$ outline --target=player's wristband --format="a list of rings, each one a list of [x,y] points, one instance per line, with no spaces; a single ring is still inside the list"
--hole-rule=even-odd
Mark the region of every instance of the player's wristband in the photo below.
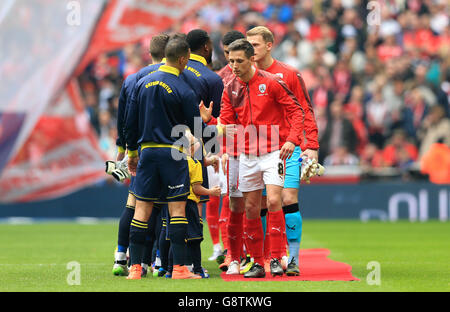
[[[138,155],[138,151],[136,150],[133,151],[129,150],[128,151],[128,157],[137,157]]]
[[[122,146],[118,146],[117,149],[118,149],[118,153],[124,153],[125,151],[125,150]]]

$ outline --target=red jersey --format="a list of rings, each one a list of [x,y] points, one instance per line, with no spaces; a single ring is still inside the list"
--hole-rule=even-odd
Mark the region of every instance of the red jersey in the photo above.
[[[224,88],[227,84],[235,75],[233,74],[231,66],[228,64],[221,69],[216,73],[222,78]],[[220,143],[221,149],[220,153],[222,154],[225,153],[226,136],[223,136],[222,140]],[[216,125],[217,123],[217,119],[213,116],[212,115],[210,121],[206,124],[211,125]],[[233,151],[237,151],[236,139],[236,135],[233,140],[235,143],[234,147],[229,149],[230,151],[235,150]],[[231,155],[238,158],[239,154],[237,153],[233,153],[229,155]]]
[[[231,66],[228,64],[225,66],[220,70],[217,73],[222,79],[224,86],[234,77]]]
[[[242,125],[245,129],[244,135],[238,131],[237,138],[237,144],[245,154],[262,155],[280,149],[285,142],[289,141],[296,145],[301,145],[303,136],[303,117],[300,104],[294,95],[283,81],[278,76],[255,68],[254,76],[246,83],[234,76],[224,88],[220,118],[222,124],[233,124]],[[227,152],[234,156],[238,154],[228,149],[230,145],[227,139]]]
[[[280,77],[294,94],[298,100],[304,112],[304,127],[306,142],[303,140],[304,144],[300,146],[302,150],[308,149],[319,150],[318,134],[318,130],[313,110],[312,104],[303,79],[299,71],[292,67],[286,64],[276,60],[275,59],[271,66],[265,70]]]

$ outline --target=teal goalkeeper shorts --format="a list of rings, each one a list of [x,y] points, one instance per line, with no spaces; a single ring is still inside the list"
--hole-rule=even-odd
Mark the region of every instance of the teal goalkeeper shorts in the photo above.
[[[293,153],[290,158],[286,159],[286,169],[284,184],[284,188],[297,188],[297,190],[300,186],[300,176],[301,164],[299,160],[301,154],[301,150],[299,146],[296,146]],[[266,197],[266,189],[264,188],[262,195]]]

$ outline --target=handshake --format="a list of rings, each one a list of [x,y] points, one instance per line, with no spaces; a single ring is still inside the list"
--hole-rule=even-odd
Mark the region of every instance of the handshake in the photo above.
[[[105,172],[108,174],[113,176],[118,182],[122,182],[126,179],[131,177],[130,173],[128,170],[128,157],[126,154],[125,157],[120,161],[106,161],[105,166],[106,164]]]
[[[325,168],[316,161],[318,160],[312,159],[307,159],[302,167],[300,181],[305,181],[308,185],[310,182],[310,178],[314,177],[315,176],[320,176],[324,174]]]

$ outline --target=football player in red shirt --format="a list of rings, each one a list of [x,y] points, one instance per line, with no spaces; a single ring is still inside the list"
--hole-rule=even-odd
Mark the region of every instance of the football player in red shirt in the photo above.
[[[285,226],[281,200],[281,195],[284,183],[285,165],[285,160],[293,155],[295,147],[302,143],[303,123],[304,118],[300,104],[294,95],[280,77],[258,69],[253,66],[254,58],[254,48],[248,40],[238,39],[228,46],[230,64],[235,75],[227,84],[223,92],[220,120],[223,125],[236,124],[241,125],[241,130],[237,136],[237,144],[241,149],[239,165],[239,189],[244,195],[245,209],[247,222],[245,231],[249,252],[254,259],[254,265],[243,277],[265,277],[263,248],[264,236],[260,215],[262,191],[266,185],[269,216],[269,223],[267,228],[270,235],[271,257],[270,270],[272,275],[283,275],[283,270],[280,263],[284,238],[283,234]],[[230,231],[230,248],[232,260],[230,266],[238,265],[239,255],[235,249],[239,234],[234,240]],[[230,146],[235,145],[226,143],[227,153]]]
[[[290,256],[286,270],[286,275],[299,275],[298,260],[299,251],[302,232],[302,218],[299,210],[298,197],[298,191],[300,184],[300,169],[301,163],[298,158],[303,158],[318,159],[318,130],[313,111],[312,105],[303,80],[299,71],[292,67],[273,58],[271,54],[274,41],[274,37],[271,31],[266,27],[260,26],[250,29],[247,33],[247,39],[253,46],[255,50],[255,63],[258,68],[267,71],[280,77],[294,94],[299,101],[304,112],[304,135],[306,139],[301,141],[306,142],[301,146],[296,146],[293,156],[286,161],[286,174],[283,192],[282,191],[283,210],[285,214],[286,230]]]

